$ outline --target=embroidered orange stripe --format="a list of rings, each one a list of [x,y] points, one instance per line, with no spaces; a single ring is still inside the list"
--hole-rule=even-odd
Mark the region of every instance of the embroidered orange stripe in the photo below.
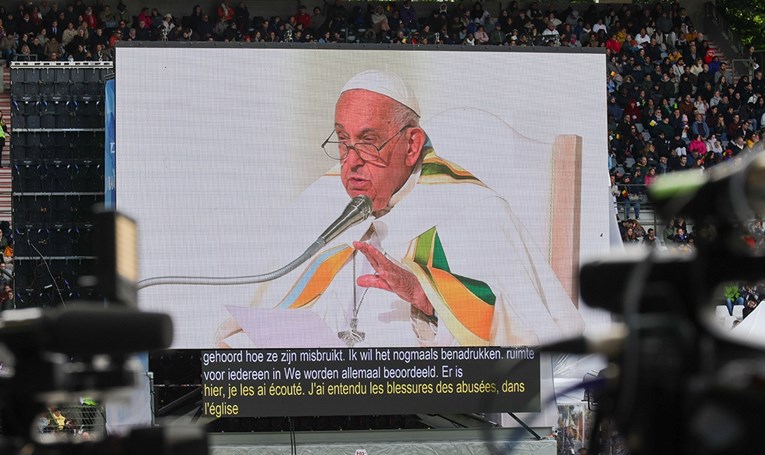
[[[352,254],[355,249],[347,246],[322,261],[316,268],[312,262],[295,285],[303,287],[298,296],[289,304],[288,301],[295,290],[294,288],[280,304],[282,307],[286,306],[291,309],[301,308],[311,304],[322,295],[342,267]]]
[[[439,293],[457,320],[473,333],[483,339],[488,340],[490,335],[494,308],[476,296],[455,277],[448,272],[431,267],[427,267]]]

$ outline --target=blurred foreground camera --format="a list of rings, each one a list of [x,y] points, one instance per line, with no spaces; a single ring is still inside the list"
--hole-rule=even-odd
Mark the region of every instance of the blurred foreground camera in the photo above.
[[[551,351],[596,352],[606,355],[610,364],[593,382],[596,386],[590,391],[599,405],[589,452],[597,454],[603,446],[598,429],[605,421],[616,422],[632,454],[750,454],[760,447],[761,420],[757,417],[765,405],[765,357],[761,346],[755,346],[747,336],[734,337],[711,326],[700,311],[705,305],[722,300],[721,285],[733,281],[756,281],[765,279],[765,257],[747,241],[746,226],[765,212],[765,154],[758,152],[727,166],[721,164],[702,173],[684,172],[660,178],[651,189],[651,198],[665,217],[688,216],[696,222],[697,246],[695,254],[664,255],[653,250],[624,252],[584,264],[580,276],[582,298],[590,305],[610,311],[622,322],[612,333],[566,341],[550,347]],[[764,317],[753,312],[749,317]]]
[[[97,403],[117,397],[136,384],[143,370],[134,353],[167,348],[172,344],[173,327],[170,317],[164,314],[140,312],[135,306],[136,246],[135,222],[114,212],[100,212],[95,215],[100,234],[97,247],[101,269],[97,284],[105,295],[112,297],[111,302],[70,302],[53,309],[36,309],[10,310],[0,313],[0,421],[2,433],[0,437],[0,453],[131,455],[147,453],[197,455],[207,454],[206,431],[201,427],[156,427],[134,430],[125,436],[106,435],[103,408]]]

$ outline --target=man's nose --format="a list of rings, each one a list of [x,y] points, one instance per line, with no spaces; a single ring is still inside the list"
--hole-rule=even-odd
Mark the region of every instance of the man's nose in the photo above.
[[[345,165],[349,166],[352,168],[357,168],[363,166],[365,162],[358,151],[357,151],[355,147],[348,147],[348,151],[344,161],[345,161]]]

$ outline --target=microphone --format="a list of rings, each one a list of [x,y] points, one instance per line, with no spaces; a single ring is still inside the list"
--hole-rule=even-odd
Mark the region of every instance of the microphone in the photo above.
[[[341,214],[318,238],[324,241],[324,245],[328,243],[350,227],[359,223],[367,219],[372,211],[372,201],[367,195],[361,195],[353,198]]]
[[[258,283],[270,281],[285,275],[293,270],[316,254],[327,244],[349,228],[367,219],[372,212],[372,201],[367,195],[361,195],[353,198],[340,215],[300,256],[285,266],[272,272],[259,275],[231,277],[203,277],[181,276],[167,276],[150,278],[142,280],[137,283],[137,290],[152,286],[161,285],[241,285]]]

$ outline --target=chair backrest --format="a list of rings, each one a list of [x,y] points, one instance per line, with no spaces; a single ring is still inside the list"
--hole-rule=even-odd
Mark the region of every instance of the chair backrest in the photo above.
[[[465,168],[506,199],[548,261],[576,305],[579,299],[575,278],[579,264],[579,249],[581,190],[581,137],[572,135],[557,136],[552,142],[531,138],[521,133],[505,121],[489,112],[474,108],[450,109],[422,122],[422,126],[431,140],[438,155]]]

